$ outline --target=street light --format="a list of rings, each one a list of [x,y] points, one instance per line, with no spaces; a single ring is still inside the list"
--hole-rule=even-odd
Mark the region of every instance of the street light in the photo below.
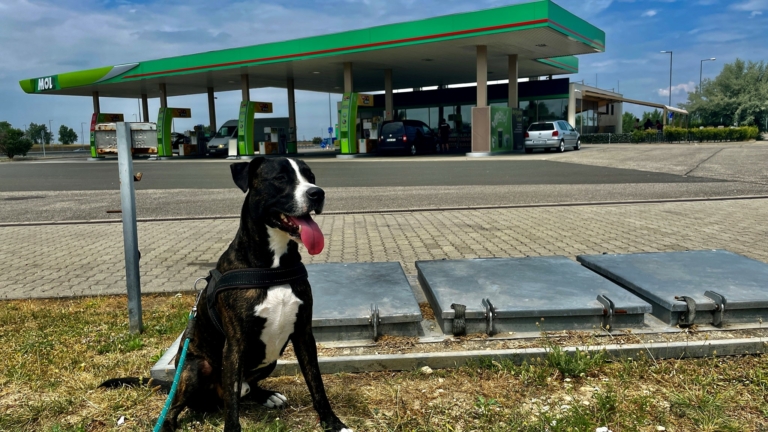
[[[85,122],[81,122],[81,144],[84,148],[84,126]]]
[[[701,60],[700,65],[700,79],[699,94],[702,94],[702,80],[703,62],[706,61],[714,61],[717,59],[715,58],[711,58],[709,59],[705,59]]]
[[[52,120],[49,119],[49,131],[51,135],[51,142],[52,140],[51,146],[53,142],[53,137],[52,124]]]
[[[661,51],[661,53],[668,53],[670,56],[670,72],[669,93],[669,105],[671,108],[672,104],[671,102],[672,96],[672,65],[673,51]]]

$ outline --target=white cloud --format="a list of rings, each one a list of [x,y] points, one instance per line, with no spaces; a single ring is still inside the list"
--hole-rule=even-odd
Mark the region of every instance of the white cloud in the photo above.
[[[697,85],[692,81],[687,83],[683,83],[676,85],[672,86],[672,94],[675,95],[682,93],[686,93],[695,91]],[[658,89],[657,91],[659,96],[669,97],[669,88],[665,88],[663,89]]]
[[[651,9],[644,12],[641,16],[644,17],[652,17],[656,15],[657,15],[658,12],[655,10]]]
[[[743,2],[734,4],[731,5],[730,9],[738,11],[753,12],[768,9],[768,0],[748,0]]]
[[[754,10],[756,11],[752,11],[750,15],[750,18],[754,18],[755,16],[762,15],[763,12],[762,11]]]

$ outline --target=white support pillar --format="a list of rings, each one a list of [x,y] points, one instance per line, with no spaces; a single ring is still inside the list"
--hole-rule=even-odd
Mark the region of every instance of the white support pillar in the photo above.
[[[476,64],[477,76],[477,100],[476,107],[484,107],[488,105],[487,94],[487,46],[483,45],[477,45],[477,60]]]
[[[166,108],[168,107],[167,102],[167,95],[166,84],[162,82],[159,86],[161,95],[160,96],[160,102],[161,108]]]
[[[249,76],[246,72],[245,74],[241,74],[241,83],[242,97],[242,101],[250,101],[250,93]]]
[[[297,141],[296,122],[295,103],[294,78],[288,78],[287,83],[288,112],[289,118],[289,124],[288,143],[296,143]]]
[[[508,107],[517,109],[519,105],[518,98],[518,55],[508,55],[508,77],[509,81],[508,86]]]
[[[569,83],[569,97],[567,119],[568,123],[575,128],[576,126],[576,83]]]
[[[394,116],[393,97],[393,89],[392,70],[388,68],[385,72],[385,120],[393,120]]]
[[[352,63],[350,62],[344,62],[344,92],[349,93],[354,92]]]
[[[614,104],[616,123],[616,134],[623,134],[623,102],[618,102]]]
[[[92,94],[93,98],[93,109],[94,113],[100,113],[100,107],[99,92],[94,90]]]

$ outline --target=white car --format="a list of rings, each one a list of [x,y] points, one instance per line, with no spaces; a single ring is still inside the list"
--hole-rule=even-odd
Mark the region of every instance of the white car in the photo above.
[[[579,133],[569,124],[562,120],[531,123],[525,134],[525,149],[526,153],[532,153],[533,149],[538,148],[542,148],[546,151],[553,149],[563,153],[567,147],[571,147],[575,150],[580,150],[581,146]]]

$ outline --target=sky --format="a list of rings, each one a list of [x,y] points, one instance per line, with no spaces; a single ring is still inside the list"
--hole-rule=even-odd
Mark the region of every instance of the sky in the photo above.
[[[284,0],[280,2],[249,1],[153,0],[0,0],[0,119],[22,128],[31,122],[51,124],[55,132],[64,123],[79,133],[89,125],[93,101],[84,97],[27,95],[19,88],[18,80],[90,68],[279,41],[518,3],[514,0]],[[672,104],[677,106],[698,83],[701,60],[715,57],[716,61],[703,63],[703,77],[714,78],[724,65],[738,59],[757,61],[768,60],[768,0],[561,0],[555,2],[606,32],[606,52],[580,56],[580,73],[570,75],[571,80],[618,91],[629,98],[664,103],[669,99],[669,55],[659,51],[673,50]],[[298,139],[310,139],[328,128],[328,94],[296,91]],[[176,119],[176,130],[186,130],[197,124],[208,124],[207,98],[204,94],[170,98],[170,106],[192,108],[192,119]],[[218,124],[237,117],[240,92],[217,92],[216,108]],[[274,102],[274,116],[287,116],[287,98],[285,89],[251,89],[251,99]],[[101,112],[123,112],[127,121],[133,121],[139,110],[137,100],[101,98]],[[156,117],[159,100],[149,99],[150,118]],[[627,105],[624,110],[641,114],[644,108]]]

